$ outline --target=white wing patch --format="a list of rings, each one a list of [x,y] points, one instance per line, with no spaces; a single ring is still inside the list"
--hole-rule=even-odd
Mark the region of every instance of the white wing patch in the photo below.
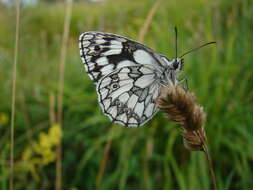
[[[158,110],[157,106],[154,104],[154,100],[158,97],[158,94],[154,93],[155,91],[159,92],[160,87],[160,83],[157,82],[157,78],[159,73],[154,68],[138,65],[140,66],[133,66],[121,68],[114,71],[101,79],[97,86],[97,91],[98,93],[100,106],[101,106],[104,113],[114,122],[127,126],[135,127],[140,126],[146,123]],[[140,78],[143,78],[143,82],[141,87],[137,86],[136,84]],[[150,72],[146,73],[142,72],[144,68]]]
[[[149,64],[153,65],[155,61],[154,59],[150,54],[143,50],[138,50],[134,52],[134,55],[133,55],[136,62],[142,64]]]

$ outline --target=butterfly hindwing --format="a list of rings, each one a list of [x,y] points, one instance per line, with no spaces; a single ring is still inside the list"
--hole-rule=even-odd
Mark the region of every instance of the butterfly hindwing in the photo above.
[[[157,79],[159,72],[155,70],[155,67],[148,66],[144,65],[140,65],[136,66],[130,66],[117,69],[104,77],[100,80],[97,86],[97,94],[98,92],[100,106],[101,106],[104,113],[113,121],[121,124],[125,126],[141,126],[153,117],[153,116],[158,110],[157,106],[154,104],[154,100],[158,97],[160,86],[160,84]]]
[[[159,62],[158,57],[151,49],[139,43],[121,36],[116,35],[108,33],[96,32],[86,32],[80,35],[79,44],[81,58],[84,64],[86,70],[90,78],[97,84],[101,78],[107,75],[117,69],[124,67],[133,66],[137,64],[149,64],[154,66],[161,67]]]

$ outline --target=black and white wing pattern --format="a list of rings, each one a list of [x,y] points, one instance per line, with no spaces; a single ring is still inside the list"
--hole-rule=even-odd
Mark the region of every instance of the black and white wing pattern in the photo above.
[[[139,43],[123,37],[114,34],[98,32],[86,32],[81,34],[79,40],[79,45],[81,58],[87,73],[92,80],[96,83],[104,76],[110,73],[114,70],[120,68],[129,66],[133,66],[136,64],[149,64],[153,66],[161,67],[159,59],[159,56],[156,56],[151,49]]]
[[[153,117],[153,116],[158,110],[157,106],[154,104],[154,100],[158,97],[160,89],[160,84],[158,80],[160,72],[156,71],[154,67],[143,65],[139,65],[137,66],[130,66],[121,68],[114,71],[102,78],[99,82],[97,86],[97,90],[99,98],[99,102],[101,106],[104,113],[114,122],[121,124],[125,126],[133,127],[140,126],[144,124]]]
[[[154,102],[159,94],[161,80],[159,77],[164,70],[161,59],[161,57],[149,48],[139,43],[124,37],[108,33],[96,32],[86,32],[80,35],[79,44],[81,58],[87,73],[97,87],[97,91],[100,105],[104,113],[113,121],[121,124],[125,126],[140,126],[147,122],[156,113],[158,109]]]

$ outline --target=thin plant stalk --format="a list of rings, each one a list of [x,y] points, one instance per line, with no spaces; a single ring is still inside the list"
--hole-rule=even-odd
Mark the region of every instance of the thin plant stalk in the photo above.
[[[160,5],[160,1],[156,1],[156,2],[152,7],[149,12],[142,27],[139,32],[138,37],[138,41],[142,43],[144,40],[145,36],[152,21],[154,16]]]
[[[56,119],[55,106],[55,96],[53,92],[50,92],[49,97],[49,114],[50,124],[51,126],[55,124],[56,123]]]
[[[18,0],[16,0],[16,25],[15,38],[14,57],[13,73],[12,78],[12,95],[11,114],[11,128],[10,147],[10,170],[9,189],[12,190],[13,190],[14,182],[14,140],[15,134],[15,114],[16,104],[15,106],[16,100],[16,77],[17,69],[18,55],[19,37],[20,10],[20,1]]]
[[[101,162],[98,174],[96,178],[96,188],[99,189],[101,183],[104,176],[105,171],[108,164],[109,158],[110,155],[109,155],[111,147],[113,137],[114,133],[114,125],[112,125],[110,130],[106,144],[104,150],[102,162]]]
[[[66,14],[64,22],[63,34],[62,41],[60,56],[59,67],[59,83],[58,102],[58,109],[57,118],[60,125],[62,121],[62,113],[63,97],[64,81],[65,67],[66,53],[68,40],[70,24],[71,20],[72,8],[72,0],[67,0]]]
[[[211,182],[212,190],[217,190],[217,184],[215,175],[213,166],[211,157],[209,153],[208,147],[205,142],[203,145],[203,151],[205,154],[206,159],[208,164],[209,173]]]
[[[64,22],[63,34],[62,41],[60,56],[59,67],[59,82],[58,101],[57,118],[57,122],[58,122],[60,127],[62,128],[62,115],[63,99],[64,79],[65,64],[66,56],[67,45],[69,33],[70,24],[71,20],[72,8],[72,0],[67,0],[66,3],[66,14]],[[56,163],[56,176],[55,189],[57,190],[61,190],[62,188],[62,154],[61,139],[58,146],[56,150],[57,154]]]

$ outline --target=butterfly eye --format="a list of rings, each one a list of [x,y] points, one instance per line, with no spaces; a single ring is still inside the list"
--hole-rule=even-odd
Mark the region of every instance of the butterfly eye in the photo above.
[[[179,63],[180,62],[176,61],[174,62],[173,63],[173,68],[176,70],[178,67]]]

